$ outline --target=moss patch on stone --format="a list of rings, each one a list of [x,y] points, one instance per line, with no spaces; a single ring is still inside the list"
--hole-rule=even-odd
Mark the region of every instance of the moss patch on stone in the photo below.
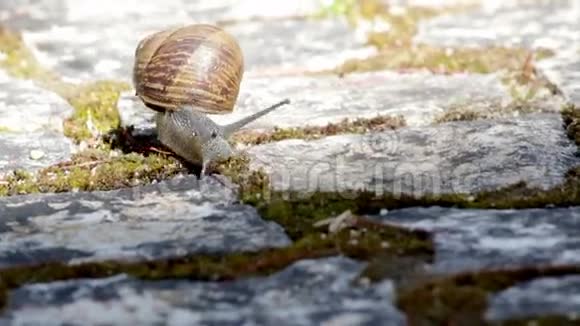
[[[512,101],[508,103],[503,103],[499,101],[481,101],[475,102],[453,104],[442,113],[434,118],[434,123],[436,124],[454,121],[470,121],[486,119],[497,119],[515,117],[527,114],[549,112],[556,112],[555,108],[540,101],[527,101],[523,102],[517,101]]]
[[[452,49],[436,47],[419,44],[414,46],[404,47],[389,47],[381,49],[377,55],[362,59],[349,59],[331,72],[340,75],[352,73],[385,70],[405,71],[410,70],[426,70],[430,72],[440,74],[463,73],[479,73],[483,74],[506,70],[514,70],[519,69],[529,54],[528,50],[524,49],[500,47]],[[537,56],[541,58],[547,56],[543,51]]]
[[[563,122],[567,135],[570,139],[574,141],[577,146],[580,146],[580,109],[569,103],[562,111]]]
[[[322,8],[317,17],[333,17],[340,16],[345,18],[355,29],[364,26],[378,27],[378,25],[388,25],[388,32],[378,32],[371,28],[368,32],[368,43],[377,46],[392,45],[401,46],[406,44],[410,44],[412,37],[417,33],[417,25],[419,21],[442,14],[466,9],[460,6],[450,7],[432,8],[417,6],[410,6],[400,7],[390,6],[383,1],[377,0],[335,0]]]
[[[487,270],[476,272],[463,273],[449,277],[443,277],[400,291],[397,301],[397,305],[407,316],[409,323],[413,325],[485,325],[490,324],[483,318],[487,305],[488,295],[504,290],[521,282],[529,281],[541,277],[555,277],[569,275],[580,274],[580,266],[568,266],[529,267],[516,269],[498,270]]]
[[[65,121],[64,126],[65,135],[78,141],[93,138],[119,128],[120,120],[117,103],[121,92],[126,91],[130,89],[130,85],[122,82],[110,81],[97,81],[97,82],[80,85],[61,94],[75,109],[73,115]]]
[[[327,8],[325,12],[345,16],[356,29],[362,26],[372,26],[367,33],[368,44],[377,48],[378,53],[367,58],[355,59],[349,59],[331,71],[324,71],[316,73],[334,73],[340,76],[351,73],[385,70],[403,71],[408,70],[427,70],[434,73],[444,74],[455,73],[488,73],[504,70],[518,69],[529,54],[529,50],[521,48],[495,47],[475,48],[448,48],[415,43],[414,39],[420,22],[443,14],[462,12],[471,9],[470,5],[460,5],[448,7],[432,8],[410,6],[396,9],[378,0],[336,1]],[[538,49],[533,52],[536,60],[540,60],[552,56],[553,52],[546,49]],[[380,25],[388,26],[385,31],[377,30]]]
[[[118,127],[119,123],[119,117],[116,105],[120,92],[130,90],[130,85],[124,82],[106,80],[86,83],[76,85],[63,81],[60,75],[44,67],[35,57],[33,53],[25,43],[20,33],[0,25],[0,68],[4,69],[11,75],[16,78],[33,80],[41,87],[56,93],[68,101],[74,109],[74,113],[64,124],[65,135],[77,141],[86,140],[96,137],[100,134],[105,133]]]
[[[20,33],[0,24],[0,68],[4,69],[10,74],[18,78],[40,80],[47,83],[58,79],[57,75],[45,68],[38,62],[30,49],[26,45]]]
[[[159,181],[184,171],[183,167],[176,159],[158,154],[145,155],[136,153],[122,154],[101,150],[88,150],[73,156],[71,160],[43,169],[35,173],[16,170],[0,179],[0,196],[37,193],[53,193],[77,191],[86,191],[109,190],[148,184],[154,181]]]
[[[250,145],[256,145],[288,139],[299,139],[310,140],[319,139],[323,137],[341,134],[364,134],[373,131],[392,130],[406,126],[406,120],[401,116],[379,116],[370,118],[345,119],[338,123],[330,123],[325,126],[313,126],[290,128],[280,128],[276,127],[271,131],[266,132],[244,131],[238,132],[231,138],[232,142]]]

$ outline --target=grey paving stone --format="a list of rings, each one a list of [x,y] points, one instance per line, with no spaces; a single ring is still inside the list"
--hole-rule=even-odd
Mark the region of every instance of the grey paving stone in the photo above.
[[[509,210],[485,210],[430,207],[428,208],[411,208],[391,211],[384,215],[375,217],[384,222],[425,229],[435,234],[436,254],[433,268],[435,272],[448,273],[485,268],[496,268],[526,266],[537,264],[580,264],[580,207]],[[529,300],[543,300],[535,295]]]
[[[539,62],[538,66],[547,78],[558,86],[559,90],[563,93],[567,101],[574,104],[578,107],[580,107],[580,45],[565,51],[559,51],[555,57]]]
[[[428,193],[468,193],[499,188],[523,181],[532,186],[546,188],[562,183],[564,173],[579,161],[575,156],[576,147],[566,136],[562,127],[561,117],[557,114],[537,114],[515,119],[495,120],[449,123],[428,127],[414,127],[362,135],[339,135],[312,141],[288,140],[251,147],[247,151],[252,157],[252,167],[263,168],[271,176],[273,188],[280,191],[293,190],[310,192],[318,190],[331,191],[342,191],[354,189],[366,189],[378,193],[387,192],[396,194],[405,193],[418,195]]]
[[[578,31],[580,24],[580,4],[573,0],[558,0],[554,1],[520,1],[509,1],[506,6],[494,1],[477,10],[462,14],[453,14],[437,17],[420,24],[418,33],[415,38],[415,42],[446,46],[483,46],[494,45],[534,47],[545,47],[555,49],[567,48],[578,43],[580,39]]]
[[[74,146],[72,142],[61,133],[48,131],[46,132],[39,131],[35,132],[21,133],[0,132],[0,176],[16,169],[32,172],[57,163],[69,159],[74,151]]]
[[[32,171],[45,167],[69,158],[74,148],[72,142],[62,134],[64,119],[72,113],[72,107],[60,97],[35,85],[31,82],[12,78],[0,69],[0,175],[17,168]]]
[[[71,115],[74,110],[66,101],[56,94],[37,86],[31,81],[23,80],[12,77],[0,69],[0,129],[5,131],[18,132],[53,131],[62,132],[64,119]]]
[[[283,5],[251,0],[245,2],[227,1],[196,1],[168,0],[161,7],[157,1],[135,1],[121,2],[108,0],[100,2],[61,0],[49,5],[34,0],[25,4],[0,7],[0,12],[6,16],[6,24],[21,29],[27,42],[34,49],[43,63],[58,71],[71,80],[118,79],[130,81],[135,49],[139,40],[152,32],[171,27],[196,23],[218,23],[225,20],[246,20],[237,24],[228,23],[225,28],[240,41],[246,60],[246,73],[298,72],[336,66],[345,59],[369,55],[376,50],[356,39],[345,20],[326,20],[322,21],[287,19],[281,18],[311,13],[319,5],[315,1],[293,2]],[[250,18],[270,18],[256,21],[249,21]]]
[[[405,325],[405,319],[393,306],[394,295],[391,282],[387,281],[371,286],[358,286],[350,283],[362,269],[362,264],[343,258],[332,258],[297,262],[286,269],[271,276],[219,283],[169,280],[154,282],[138,281],[121,275],[101,280],[80,280],[31,285],[13,291],[6,312],[0,321],[14,325],[26,325],[40,323],[44,325],[75,325],[79,323],[123,325],[131,324],[148,325],[275,325]]]
[[[117,258],[122,259],[150,259],[199,253],[223,253],[283,246],[291,242],[278,224],[263,221],[252,207],[236,204],[235,194],[212,177],[199,182],[194,175],[161,182],[157,184],[105,192],[87,192],[20,196],[0,198],[0,267],[47,261],[77,262]]]
[[[222,115],[210,115],[217,123],[226,124],[258,111],[285,98],[290,98],[291,104],[280,108],[247,126],[256,129],[270,129],[274,127],[300,127],[308,125],[319,126],[339,122],[346,118],[352,119],[370,117],[381,115],[403,116],[409,126],[424,126],[432,123],[437,116],[443,113],[455,104],[483,101],[507,102],[511,100],[505,89],[496,75],[465,75],[461,74],[446,76],[427,73],[405,74],[384,71],[349,75],[343,78],[329,76],[313,77],[248,77],[243,80],[237,104],[233,113]],[[149,129],[153,127],[153,111],[145,108],[139,100],[135,99],[133,92],[129,92],[118,102],[122,120],[125,125],[132,125],[139,129]]]
[[[530,318],[549,315],[575,316],[577,319],[580,308],[580,276],[564,276],[556,278],[539,278],[532,281],[522,283],[501,292],[493,296],[489,301],[490,305],[485,315],[486,319],[495,322],[507,319],[524,318]]]

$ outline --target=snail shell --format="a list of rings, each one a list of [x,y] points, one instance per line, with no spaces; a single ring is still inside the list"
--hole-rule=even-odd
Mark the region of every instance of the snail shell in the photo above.
[[[229,34],[219,27],[205,24],[197,24],[169,29],[151,34],[140,41],[135,52],[135,62],[133,70],[133,81],[137,94],[145,105],[157,111],[173,111],[178,110],[185,106],[191,106],[200,112],[212,114],[223,114],[233,111],[239,92],[240,84],[243,76],[244,66],[242,51],[237,41]]]

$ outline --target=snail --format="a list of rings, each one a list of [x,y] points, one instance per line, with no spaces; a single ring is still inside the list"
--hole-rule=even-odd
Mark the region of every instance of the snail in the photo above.
[[[232,134],[248,124],[283,105],[291,103],[287,99],[228,125],[219,125],[209,118],[207,114],[224,114],[232,112],[236,103],[244,70],[244,61],[241,48],[233,36],[216,26],[205,24],[195,24],[156,32],[145,37],[137,45],[133,70],[133,82],[136,93],[146,107],[156,111],[156,121],[157,137],[161,143],[189,162],[201,166],[201,176],[205,176],[209,164],[214,161],[228,158],[235,153],[227,140]]]

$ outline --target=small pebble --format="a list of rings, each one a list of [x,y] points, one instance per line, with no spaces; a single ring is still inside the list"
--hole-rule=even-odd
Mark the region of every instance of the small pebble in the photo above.
[[[31,160],[38,160],[44,157],[45,155],[45,153],[43,151],[39,150],[31,150],[29,155]]]
[[[381,215],[379,216],[384,216],[388,214],[388,209],[383,209],[385,208],[381,209],[379,213]]]

